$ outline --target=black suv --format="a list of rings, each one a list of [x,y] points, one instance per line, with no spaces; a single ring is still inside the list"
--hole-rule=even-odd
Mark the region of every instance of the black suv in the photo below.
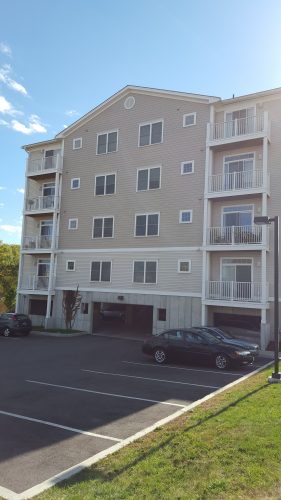
[[[19,335],[26,336],[29,334],[32,328],[32,323],[30,319],[27,315],[14,313],[4,313],[0,315],[0,334],[6,337],[19,334]]]

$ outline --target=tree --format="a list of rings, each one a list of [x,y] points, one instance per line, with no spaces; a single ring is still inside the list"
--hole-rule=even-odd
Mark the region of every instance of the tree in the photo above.
[[[64,290],[63,293],[63,298],[62,305],[64,313],[65,325],[67,329],[72,329],[76,316],[81,304],[81,296],[78,290],[78,286],[77,284],[77,288],[74,292],[74,290]]]
[[[20,245],[11,244],[13,245],[5,244],[0,240],[0,306],[2,310],[14,311],[15,307],[17,286],[18,278],[19,258],[20,252]]]

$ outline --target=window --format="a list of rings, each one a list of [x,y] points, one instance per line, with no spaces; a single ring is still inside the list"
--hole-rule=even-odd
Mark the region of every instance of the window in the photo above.
[[[67,260],[66,263],[66,271],[75,271],[75,261],[73,261]]]
[[[256,187],[256,182],[259,182],[260,179],[258,175],[254,176],[254,169],[255,157],[254,153],[240,154],[242,155],[226,156],[224,159],[224,189],[226,190],[239,189]]]
[[[90,281],[103,282],[110,282],[111,278],[111,261],[95,261],[91,263],[91,272]]]
[[[158,121],[140,125],[139,130],[139,146],[152,145],[152,144],[161,143],[163,142],[163,121]]]
[[[118,151],[117,150],[118,133],[117,130],[113,130],[115,131],[112,131],[100,134],[97,135],[97,154],[105,154]]]
[[[73,150],[80,149],[82,148],[82,138],[77,138],[73,139]]]
[[[96,176],[95,181],[95,195],[107,195],[114,194],[115,192],[115,186],[116,178],[115,174],[108,174],[104,175]]]
[[[224,227],[240,226],[245,227],[251,228],[252,224],[253,216],[253,205],[239,205],[233,206],[223,207],[222,216],[222,222]]]
[[[134,271],[133,282],[138,283],[149,284],[156,283],[157,266],[157,262],[155,261],[135,261],[134,264]]]
[[[178,263],[178,272],[181,273],[190,273],[191,271],[191,261],[189,260],[179,260]]]
[[[112,217],[101,217],[99,218],[94,218],[93,221],[93,238],[112,238],[113,236],[113,230],[114,218]]]
[[[82,301],[81,306],[81,314],[88,314],[88,308],[89,304],[87,303],[83,303]]]
[[[71,189],[79,189],[80,187],[80,178],[75,178],[71,179]]]
[[[161,168],[160,166],[158,167],[151,167],[146,169],[142,169],[138,170],[137,175],[137,191],[143,191],[156,189],[160,188],[160,178]]]
[[[159,214],[155,213],[157,214],[146,214],[136,215],[135,224],[135,236],[158,236],[159,234]]]
[[[76,230],[78,227],[78,219],[69,219],[68,225],[68,229],[71,230]]]
[[[196,125],[196,112],[192,113],[186,114],[183,116],[183,127],[186,127]]]
[[[158,311],[158,321],[166,321],[166,309],[162,308],[158,308],[157,313]]]
[[[180,215],[179,222],[182,223],[192,223],[192,210],[182,210],[180,211]]]
[[[256,126],[255,107],[250,107],[252,108],[247,108],[241,109],[234,111],[225,113],[225,133],[226,137],[229,137],[246,134],[252,133],[256,130]]]
[[[194,173],[194,162],[193,160],[191,161],[186,161],[181,163],[181,174],[183,175],[187,174]]]

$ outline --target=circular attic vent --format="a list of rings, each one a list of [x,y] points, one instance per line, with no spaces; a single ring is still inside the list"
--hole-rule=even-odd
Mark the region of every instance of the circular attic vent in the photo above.
[[[135,104],[135,98],[133,96],[129,96],[125,99],[124,104],[124,108],[128,110],[133,108]]]

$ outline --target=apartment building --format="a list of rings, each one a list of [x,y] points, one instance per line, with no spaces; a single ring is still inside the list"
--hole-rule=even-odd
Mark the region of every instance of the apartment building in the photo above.
[[[24,146],[27,153],[26,182],[17,310],[30,314],[34,323],[58,328],[64,325],[62,302],[64,291],[79,288],[81,303],[74,326],[92,333],[104,328],[100,312],[105,308],[123,310],[127,330],[156,333],[167,328],[207,324],[242,323],[259,332],[261,345],[264,350],[269,342],[273,319],[273,234],[269,227],[254,225],[254,215],[280,215],[279,195],[280,187],[278,161],[281,156],[281,89],[224,100],[216,97],[127,86],[123,89],[60,133],[52,140]]]

